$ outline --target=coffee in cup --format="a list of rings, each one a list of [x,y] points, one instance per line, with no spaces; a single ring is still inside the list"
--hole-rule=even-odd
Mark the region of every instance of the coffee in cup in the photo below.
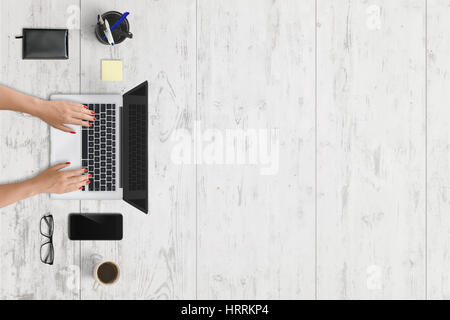
[[[114,263],[110,261],[100,263],[95,269],[95,273],[94,274],[97,280],[102,284],[108,285],[111,284],[115,283],[119,277],[120,272],[118,266]]]

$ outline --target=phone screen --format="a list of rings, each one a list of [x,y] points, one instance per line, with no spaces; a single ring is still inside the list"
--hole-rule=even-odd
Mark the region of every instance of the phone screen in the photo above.
[[[79,214],[71,213],[69,216],[69,239],[74,240],[121,240],[123,235],[123,218],[121,214],[115,213],[101,213]]]

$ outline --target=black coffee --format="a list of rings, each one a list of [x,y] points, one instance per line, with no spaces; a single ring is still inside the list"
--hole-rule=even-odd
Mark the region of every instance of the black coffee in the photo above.
[[[97,272],[98,279],[102,282],[106,284],[107,284],[111,283],[115,281],[118,275],[118,268],[114,264],[109,262],[105,262],[98,267]]]

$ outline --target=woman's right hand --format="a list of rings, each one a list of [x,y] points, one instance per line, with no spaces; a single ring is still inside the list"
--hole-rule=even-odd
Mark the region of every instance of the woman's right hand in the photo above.
[[[65,125],[67,124],[84,126],[87,127],[92,126],[91,122],[96,120],[94,111],[89,110],[86,106],[78,103],[67,101],[53,101],[41,100],[38,108],[36,108],[35,115],[53,127],[60,130],[74,134],[76,132]]]
[[[56,165],[45,170],[32,179],[31,180],[35,193],[54,193],[59,194],[71,192],[79,190],[84,186],[90,183],[89,178],[93,175],[89,174],[84,174],[88,171],[86,169],[82,169],[66,171],[59,171],[62,169],[68,167],[71,163],[65,163]]]

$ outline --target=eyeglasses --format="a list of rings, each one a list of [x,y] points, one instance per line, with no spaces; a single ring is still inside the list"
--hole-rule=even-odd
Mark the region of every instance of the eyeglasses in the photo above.
[[[53,217],[50,213],[50,215],[46,215],[41,218],[40,223],[40,231],[41,235],[45,237],[46,241],[41,245],[40,250],[40,258],[43,263],[47,264],[52,265],[54,260],[54,249],[52,240],[54,228],[54,222]]]

